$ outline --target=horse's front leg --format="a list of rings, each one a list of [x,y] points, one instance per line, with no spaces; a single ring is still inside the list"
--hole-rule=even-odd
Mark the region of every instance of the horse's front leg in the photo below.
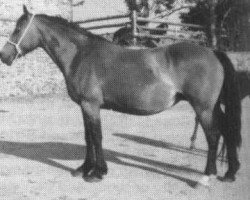
[[[102,144],[101,119],[100,121],[100,105],[96,102],[89,102],[83,101],[81,104],[82,111],[83,115],[85,130],[86,150],[86,155],[84,164],[76,170],[75,175],[82,174],[84,179],[87,181],[92,182],[97,181],[102,179],[103,175],[107,174],[107,165],[104,159]]]

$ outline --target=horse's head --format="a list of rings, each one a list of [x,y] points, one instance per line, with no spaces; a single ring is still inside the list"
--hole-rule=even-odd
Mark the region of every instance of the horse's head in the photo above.
[[[16,26],[14,30],[0,52],[0,57],[2,61],[8,65],[11,65],[16,58],[21,57],[21,56],[26,54],[34,49],[39,46],[40,42],[39,38],[39,34],[38,30],[35,25],[35,15],[31,14],[27,9],[26,6],[23,6],[23,14],[17,21]]]

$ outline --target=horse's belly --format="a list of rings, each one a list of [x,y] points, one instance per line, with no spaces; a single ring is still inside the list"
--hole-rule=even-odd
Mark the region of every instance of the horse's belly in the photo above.
[[[163,84],[165,85],[157,85],[146,88],[142,93],[140,100],[140,107],[141,107],[150,111],[153,111],[160,112],[172,106],[175,102],[175,95],[176,93],[172,86]]]
[[[117,111],[132,114],[144,115],[148,115],[158,113],[163,111],[172,106],[175,102],[175,95],[176,93],[172,86],[164,84],[159,84],[157,85],[150,85],[146,86],[143,88],[137,87],[133,88],[128,91],[124,90],[117,94],[115,98],[112,98],[112,101],[110,101],[105,105],[108,105],[107,108],[116,110]]]

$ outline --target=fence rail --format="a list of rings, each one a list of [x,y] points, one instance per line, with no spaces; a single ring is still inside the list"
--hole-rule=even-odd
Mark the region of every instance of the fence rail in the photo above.
[[[116,15],[104,17],[96,18],[91,19],[83,20],[74,21],[74,23],[79,24],[81,24],[93,22],[109,20],[120,19],[125,18],[129,18],[129,15],[127,14],[123,15]]]
[[[158,23],[171,25],[178,26],[186,27],[199,28],[199,29],[203,28],[202,26],[198,25],[191,24],[181,23],[168,22],[168,21],[160,19],[150,19],[139,17],[137,17],[137,21],[141,22],[145,22]]]
[[[91,22],[96,22],[108,20],[120,19],[124,18],[128,18],[130,22],[117,23],[113,23],[104,25],[97,25],[86,27],[84,27],[88,30],[93,30],[105,28],[111,28],[127,26],[129,24],[131,24],[132,30],[132,35],[134,38],[134,45],[136,45],[136,42],[137,38],[141,37],[145,37],[155,39],[157,38],[162,39],[183,40],[188,40],[194,42],[200,42],[200,40],[180,37],[175,36],[171,35],[154,35],[146,33],[138,33],[137,28],[150,31],[162,31],[178,33],[187,33],[187,31],[181,30],[175,30],[167,28],[155,28],[143,26],[139,26],[137,22],[157,23],[170,25],[178,27],[190,27],[200,29],[202,30],[205,27],[198,25],[183,23],[175,23],[160,19],[151,19],[139,17],[138,18],[135,10],[131,15],[126,14],[124,15],[117,15],[105,17],[96,18],[84,20],[75,21],[74,23],[79,24],[84,24],[84,25]]]
[[[151,19],[139,17],[136,16],[136,11],[132,11],[135,13],[133,13],[134,19],[132,19],[138,28],[141,28],[145,30],[158,32],[161,31],[166,31],[167,34],[170,30],[170,32],[179,33],[187,33],[187,31],[174,29],[176,30],[165,28],[155,28],[143,26],[139,26],[138,27],[137,22],[145,22],[152,23],[165,24],[174,26],[179,27],[190,27],[199,29],[203,30],[201,29],[205,28],[199,25],[198,25],[183,23],[179,23],[169,22],[165,20],[159,19]],[[133,30],[133,34],[134,38],[142,38],[161,39],[183,40],[187,40],[193,42],[197,42],[197,43],[201,42],[201,40],[182,37],[177,36],[169,35],[162,33],[162,35],[157,34],[143,33],[139,33],[136,28],[134,29]]]
[[[176,36],[168,35],[154,35],[146,33],[137,33],[136,32],[135,37],[143,38],[158,39],[167,39],[178,40],[176,39],[185,41],[189,40],[188,41],[196,42],[200,42],[200,40],[187,38],[178,37],[178,39]]]
[[[12,23],[16,22],[17,19],[10,18],[6,18],[2,17],[1,16],[0,21],[5,22],[14,22]]]
[[[120,22],[115,23],[115,22],[107,24],[100,25],[86,26],[84,27],[88,30],[95,30],[99,29],[110,28],[123,27],[129,25],[127,24],[131,24],[132,28],[132,35],[134,38],[134,45],[136,45],[136,41],[138,37],[145,37],[155,39],[157,38],[164,39],[183,40],[198,41],[200,40],[188,39],[171,35],[154,35],[147,33],[140,33],[136,30],[139,28],[140,29],[151,31],[166,31],[166,33],[170,32],[181,33],[187,33],[186,31],[180,30],[175,30],[167,28],[155,28],[143,26],[139,26],[137,22],[157,23],[170,25],[178,27],[190,27],[199,29],[203,30],[203,27],[199,25],[180,23],[175,23],[160,19],[151,19],[139,17],[138,18],[135,10],[130,16],[130,14],[116,15],[104,17],[100,17],[91,19],[74,21],[74,23],[78,24],[82,24],[84,25],[93,22],[97,22],[109,20],[122,19],[128,19],[128,22]],[[5,22],[10,22],[8,23],[14,22],[17,20],[15,19],[6,18],[2,17],[0,21]],[[4,37],[8,36],[9,32],[5,30],[5,31],[0,30],[0,36],[4,36]]]
[[[192,31],[183,30],[179,30],[167,28],[155,28],[143,26],[138,26],[139,29],[147,30],[148,31],[162,32],[166,32],[181,33],[191,33]]]
[[[109,28],[122,27],[126,26],[130,23],[129,22],[125,22],[125,23],[109,24],[103,25],[99,25],[95,26],[85,27],[86,30],[92,30],[105,28]]]

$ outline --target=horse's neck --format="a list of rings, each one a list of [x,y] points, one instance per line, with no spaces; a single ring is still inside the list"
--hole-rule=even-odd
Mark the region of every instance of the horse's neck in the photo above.
[[[71,66],[76,55],[80,52],[80,48],[83,53],[84,47],[83,49],[84,43],[87,43],[88,37],[84,35],[80,35],[80,32],[78,38],[76,41],[76,37],[69,34],[66,37],[61,34],[59,34],[57,29],[53,28],[49,32],[47,28],[43,29],[45,30],[43,34],[42,47],[46,52],[58,66],[66,78],[69,73],[70,75],[70,72]]]

